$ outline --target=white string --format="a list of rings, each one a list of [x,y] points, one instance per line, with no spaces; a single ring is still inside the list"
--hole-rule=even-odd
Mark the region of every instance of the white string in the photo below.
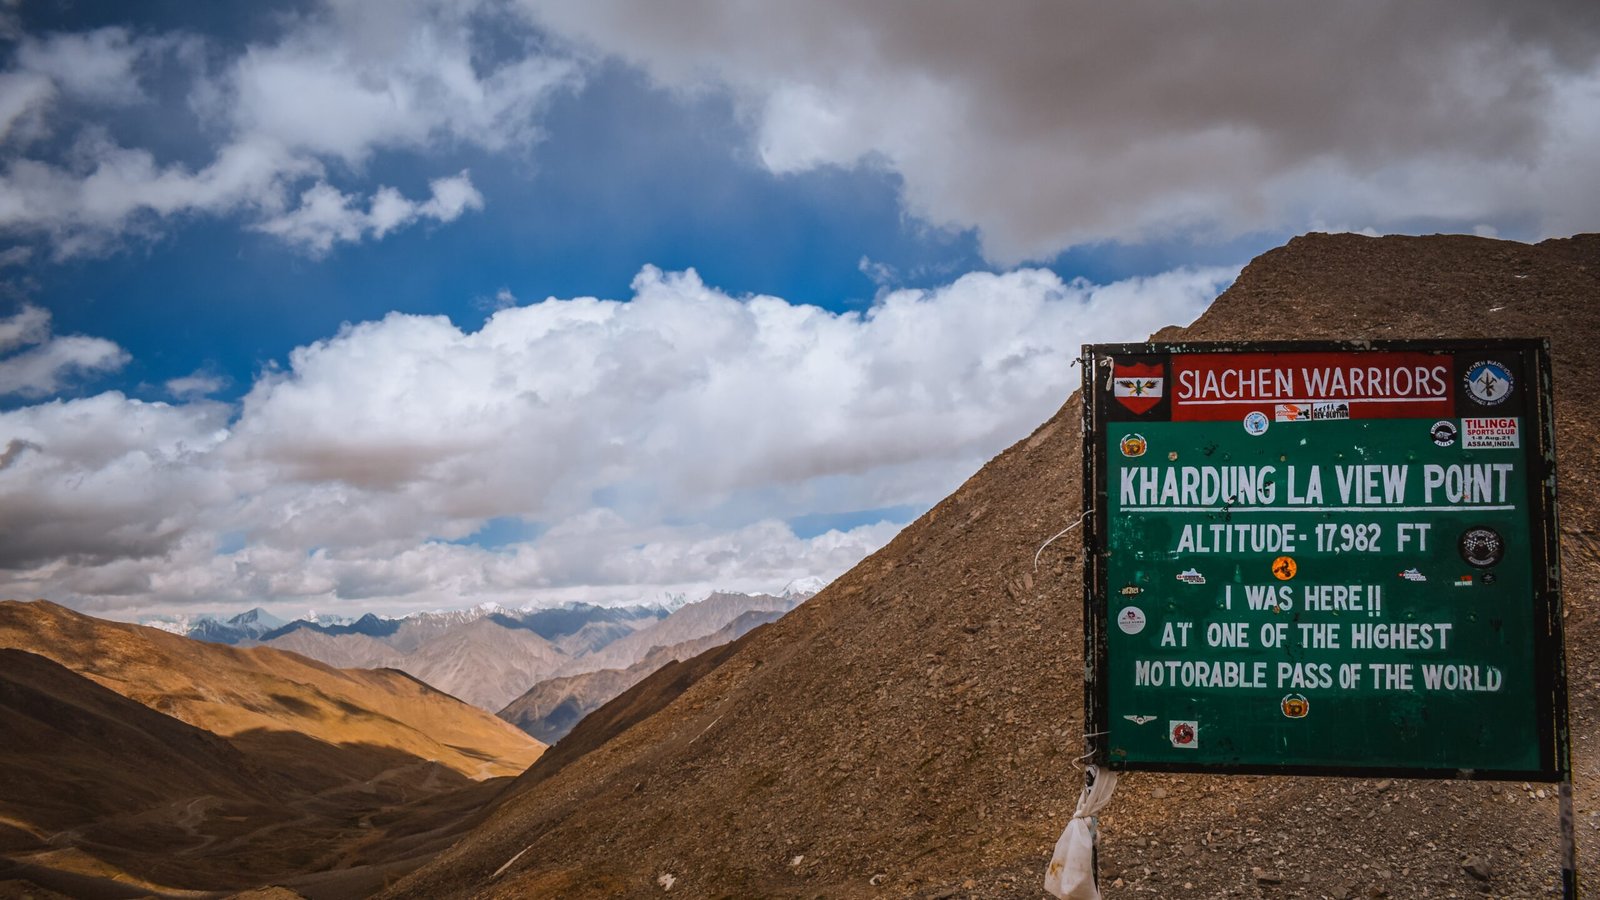
[[[1078,527],[1089,514],[1093,512],[1092,507],[1083,512],[1077,520],[1066,528],[1046,540],[1038,549],[1035,556],[1033,567],[1034,571],[1037,572],[1040,558],[1043,550],[1056,540]]]
[[[1077,764],[1095,755],[1096,750],[1093,745],[1092,738],[1105,735],[1109,733],[1108,731],[1087,733],[1083,735],[1086,744],[1090,749],[1085,753],[1075,758],[1071,763],[1075,769],[1082,771],[1083,767]]]

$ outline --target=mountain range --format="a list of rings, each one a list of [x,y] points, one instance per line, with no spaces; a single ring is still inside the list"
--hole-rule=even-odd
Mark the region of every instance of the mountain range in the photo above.
[[[499,711],[549,678],[570,679],[593,672],[633,670],[632,677],[592,679],[563,710],[563,718],[595,707],[617,693],[596,688],[603,683],[627,686],[669,660],[695,654],[713,645],[712,638],[745,613],[761,613],[765,622],[796,606],[823,585],[817,578],[794,580],[776,595],[715,592],[697,602],[610,607],[576,603],[550,608],[512,610],[490,603],[464,610],[423,612],[395,618],[367,614],[353,620],[297,620],[285,623],[258,608],[224,620],[211,617],[151,624],[197,639],[237,646],[265,646],[290,651],[342,668],[392,668],[404,671],[453,696],[491,712]],[[559,737],[562,729],[529,723],[530,728]],[[752,621],[746,629],[730,631],[715,644],[733,639],[760,622]]]

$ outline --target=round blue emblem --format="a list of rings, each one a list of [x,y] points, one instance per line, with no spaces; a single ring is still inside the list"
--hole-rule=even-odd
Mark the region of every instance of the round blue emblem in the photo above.
[[[1479,361],[1469,367],[1464,379],[1467,390],[1472,399],[1483,406],[1493,406],[1504,402],[1511,394],[1514,382],[1509,370],[1503,365],[1494,361]]]

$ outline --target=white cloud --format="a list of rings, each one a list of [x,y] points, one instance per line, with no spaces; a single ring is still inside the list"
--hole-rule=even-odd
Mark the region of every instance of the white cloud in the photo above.
[[[34,306],[24,306],[17,314],[0,320],[0,354],[23,346],[28,348],[0,358],[0,396],[40,397],[60,391],[71,379],[114,371],[124,366],[130,357],[116,343],[100,338],[81,336],[51,337],[50,312]]]
[[[41,345],[0,360],[0,395],[43,396],[57,392],[72,377],[113,371],[123,366],[130,357],[116,344],[106,339],[81,336],[56,337]]]
[[[83,140],[78,156],[91,161],[82,172],[28,159],[11,161],[0,180],[0,230],[25,233],[38,231],[51,235],[57,258],[100,250],[134,228],[143,216],[162,218],[186,213],[231,211],[243,208],[275,208],[286,181],[319,171],[316,161],[288,157],[277,145],[238,143],[228,146],[205,168],[192,172],[180,165],[160,166],[148,151],[120,147],[89,136]]]
[[[1380,4],[1356,16],[1329,4],[1176,9],[1148,0],[1098,6],[1033,0],[1000,8],[948,3],[931,10],[898,3],[745,4],[464,0],[327,0],[281,20],[281,30],[241,47],[117,29],[21,38],[9,70],[0,73],[0,232],[48,240],[57,257],[103,250],[182,215],[238,216],[315,254],[352,239],[379,239],[416,217],[451,221],[369,181],[365,167],[386,151],[421,155],[466,148],[497,154],[524,152],[538,140],[545,106],[609,54],[634,62],[670,88],[727,90],[749,128],[751,156],[776,174],[833,166],[883,167],[901,175],[906,210],[933,225],[977,229],[987,255],[1002,263],[1049,257],[1067,247],[1111,240],[1220,240],[1259,230],[1301,230],[1317,222],[1358,222],[1378,230],[1489,227],[1524,238],[1597,227],[1600,193],[1588,169],[1600,148],[1600,14],[1593,3],[1509,6],[1489,0],[1441,0]],[[152,103],[145,84],[176,68],[186,74],[194,127],[214,144],[185,163],[113,139],[100,109]],[[560,49],[529,30],[529,20],[570,41]],[[65,143],[73,150],[47,158],[29,151]]]
[[[408,199],[392,187],[379,187],[365,211],[358,208],[356,199],[321,181],[302,194],[300,206],[258,224],[258,229],[305,248],[313,255],[321,256],[336,243],[356,243],[369,236],[380,239],[396,229],[423,219],[446,223],[457,220],[466,210],[483,210],[483,198],[463,170],[461,175],[435,179],[430,185],[433,195],[423,202]]]
[[[969,274],[935,290],[887,292],[865,312],[835,313],[770,297],[733,297],[704,284],[694,273],[643,270],[629,300],[557,299],[499,310],[478,331],[464,331],[443,317],[390,314],[293,351],[285,367],[264,372],[236,409],[207,401],[154,405],[111,394],[0,413],[0,441],[21,441],[0,474],[0,595],[50,596],[101,610],[269,602],[352,609],[589,599],[608,602],[715,587],[770,588],[803,574],[836,575],[892,536],[897,526],[882,523],[800,539],[783,520],[935,502],[995,453],[1052,414],[1077,382],[1072,360],[1083,341],[1135,338],[1167,324],[1191,321],[1236,272],[1232,269],[1185,270],[1105,285],[1065,281],[1045,270]],[[537,537],[490,550],[460,543],[493,519],[533,522]]]
[[[49,337],[51,314],[43,308],[25,304],[15,315],[0,320],[0,352],[5,352],[17,347],[39,343]]]
[[[33,248],[22,245],[18,245],[0,251],[0,269],[15,266],[20,266],[28,262],[34,255]]]
[[[157,49],[159,45],[148,40],[135,40],[124,28],[109,27],[83,33],[60,33],[24,40],[16,52],[19,70],[45,77],[68,94],[104,103],[123,104],[135,102],[142,97],[136,65],[142,55]]]
[[[1071,378],[1072,347],[1098,329],[1129,335],[1192,317],[1232,274],[1221,270],[1191,271],[1099,288],[1039,271],[969,275],[938,291],[890,293],[865,314],[836,314],[763,296],[742,301],[704,286],[693,272],[670,274],[647,268],[636,280],[633,301],[557,300],[497,312],[477,333],[464,333],[445,319],[392,315],[294,352],[288,373],[257,385],[245,400],[235,450],[286,467],[297,478],[436,503],[435,517],[476,518],[527,513],[570,515],[584,508],[597,488],[611,492],[620,506],[704,510],[744,502],[743,492],[795,490],[813,499],[822,476],[839,480],[827,491],[872,494],[871,507],[931,499],[942,484],[909,493],[884,487],[884,470],[942,460],[967,465],[1046,416]],[[403,529],[405,515],[373,497],[358,512]]]
[[[252,46],[234,66],[226,93],[228,114],[238,134],[268,136],[298,152],[359,163],[376,149],[424,147],[440,139],[459,139],[496,151],[537,137],[537,113],[551,91],[569,82],[574,73],[571,63],[531,53],[488,72],[480,73],[474,53],[472,17],[490,4],[446,2],[385,2],[361,0],[336,3],[275,44]]]
[[[26,573],[40,566],[59,572],[92,571],[130,559],[152,560],[169,549],[207,513],[231,502],[224,480],[207,462],[207,454],[225,434],[227,408],[214,404],[192,404],[182,407],[139,402],[115,392],[77,400],[49,402],[0,414],[0,438],[30,450],[17,453],[0,474],[0,568]],[[44,594],[0,590],[6,596],[44,596]]]
[[[356,243],[368,236],[381,238],[396,229],[424,219],[442,222],[453,221],[469,209],[482,209],[483,197],[473,186],[467,173],[431,181],[432,196],[424,202],[410,201],[392,187],[382,187],[375,193],[365,211],[357,206],[357,198],[343,193],[324,182],[319,182],[302,194],[297,208],[261,222],[254,226],[259,230],[277,236],[318,256],[325,254],[337,243]]]
[[[36,73],[22,71],[0,72],[0,142],[9,137],[16,126],[34,116],[54,98],[55,90],[50,79]],[[40,125],[34,121],[26,131],[36,132]]]
[[[164,386],[169,394],[178,400],[191,400],[216,394],[227,386],[228,379],[204,370],[200,370],[188,375],[168,380]]]
[[[181,215],[242,215],[260,230],[317,254],[338,243],[383,235],[422,218],[445,223],[484,203],[465,173],[434,180],[429,200],[410,201],[390,187],[354,191],[336,180],[360,180],[364,163],[379,150],[426,152],[465,145],[500,152],[527,148],[538,138],[538,114],[549,97],[577,80],[575,64],[524,47],[491,64],[481,51],[495,23],[483,18],[498,7],[492,2],[360,2],[339,0],[284,20],[288,26],[274,41],[251,43],[230,59],[221,46],[208,47],[209,55],[224,59],[216,73],[206,69],[194,38],[132,36],[121,28],[25,40],[10,71],[0,72],[0,151],[0,208],[0,232],[47,237],[57,258],[115,247],[129,233],[158,232],[163,221]],[[99,107],[147,102],[138,78],[154,61],[179,59],[191,80],[191,109],[202,132],[218,136],[209,161],[198,166],[162,160],[150,149],[118,143],[93,117],[74,118],[57,102],[65,95]],[[30,155],[28,139],[52,129],[71,136],[72,151],[56,157]],[[492,37],[512,50],[519,34],[501,26]]]
[[[600,0],[579,4],[526,0],[528,8],[558,33],[634,62],[671,87],[730,89],[753,127],[752,147],[768,169],[781,174],[831,165],[882,165],[903,175],[906,207],[935,224],[979,228],[987,254],[1002,262],[1045,257],[1079,243],[1172,237],[1225,238],[1258,229],[1300,230],[1316,219],[1372,222],[1384,229],[1432,219],[1466,229],[1487,221],[1504,232],[1564,233],[1597,226],[1600,202],[1588,170],[1600,146],[1600,6],[1583,3],[1511,8],[1491,0],[1379,3],[1354,16],[1338,6],[1298,4],[1173,7],[1165,3],[1074,4],[1041,0],[1003,5],[875,3],[731,4],[703,0],[666,6],[634,0]]]
[[[43,113],[63,96],[105,105],[128,105],[143,97],[136,68],[142,58],[155,54],[166,42],[134,39],[124,28],[104,28],[84,33],[21,37],[17,44],[11,70],[0,73],[0,147],[9,139],[31,140],[49,133]]]

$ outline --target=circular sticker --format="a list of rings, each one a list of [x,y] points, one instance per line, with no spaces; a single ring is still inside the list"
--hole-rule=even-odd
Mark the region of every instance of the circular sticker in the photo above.
[[[1493,529],[1486,526],[1476,526],[1463,532],[1459,540],[1459,549],[1461,557],[1470,565],[1480,568],[1487,568],[1497,565],[1504,557],[1505,549],[1502,537]]]
[[[1451,420],[1440,420],[1435,423],[1430,430],[1430,435],[1437,446],[1448,447],[1454,445],[1458,432],[1457,426]]]
[[[1293,719],[1303,718],[1307,716],[1309,711],[1309,701],[1303,694],[1291,693],[1282,698],[1280,706],[1284,716]]]
[[[1243,423],[1245,430],[1253,436],[1259,436],[1267,431],[1270,423],[1268,418],[1263,412],[1253,411],[1244,418]]]
[[[1466,388],[1471,398],[1483,406],[1492,406],[1500,404],[1510,396],[1514,383],[1513,379],[1508,369],[1497,361],[1480,361],[1472,364],[1464,377]]]
[[[1131,635],[1140,633],[1145,627],[1147,623],[1147,617],[1139,607],[1130,606],[1121,611],[1117,616],[1118,627],[1125,633]]]
[[[1297,572],[1297,564],[1293,558],[1288,556],[1279,556],[1273,561],[1271,569],[1276,578],[1285,581],[1293,579]]]
[[[1134,433],[1124,437],[1120,443],[1121,454],[1130,458],[1143,456],[1147,448],[1147,442],[1142,435]]]
[[[1182,747],[1197,747],[1197,739],[1198,723],[1191,721],[1174,721],[1171,723],[1170,738],[1173,746]]]

